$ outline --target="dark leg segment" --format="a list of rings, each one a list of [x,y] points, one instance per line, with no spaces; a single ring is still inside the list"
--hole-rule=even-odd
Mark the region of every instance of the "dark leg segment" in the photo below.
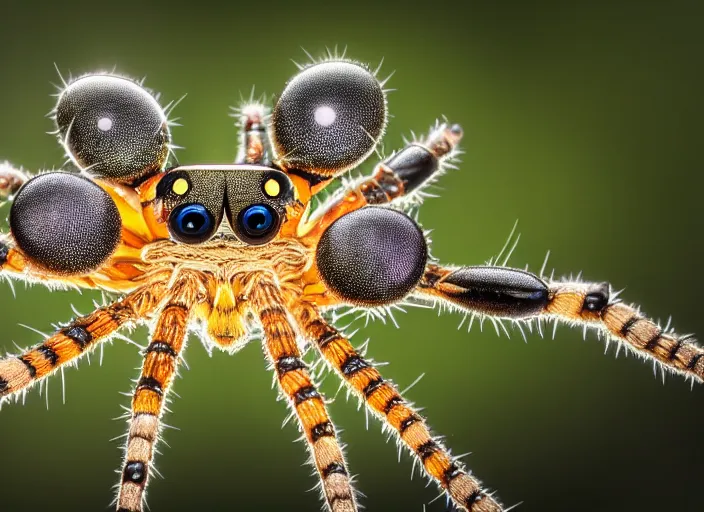
[[[468,312],[502,318],[525,319],[547,317],[576,323],[589,324],[601,329],[611,338],[622,342],[639,354],[651,357],[670,370],[700,381],[704,380],[704,349],[695,343],[691,336],[680,336],[670,331],[666,332],[657,323],[641,314],[637,307],[625,304],[612,297],[608,283],[559,282],[547,283],[533,274],[520,270],[501,267],[465,267],[457,269],[444,268],[436,265],[429,265],[417,289],[420,294],[444,300]]]
[[[425,471],[451,498],[454,504],[462,510],[474,512],[499,512],[503,510],[500,504],[483,491],[479,481],[468,473],[460,463],[452,458],[440,441],[433,437],[423,417],[407,403],[393,384],[383,378],[376,368],[354,349],[350,342],[333,327],[326,323],[316,310],[308,305],[297,309],[296,317],[305,334],[316,346],[326,361],[375,415],[395,432],[399,439],[421,464]]]
[[[464,309],[504,318],[524,318],[541,313],[549,302],[549,289],[547,284],[535,275],[524,271],[499,267],[484,266],[466,267],[450,270],[434,265],[428,265],[419,285],[418,289],[424,292],[437,295]]]
[[[442,161],[449,156],[462,138],[462,128],[458,125],[449,126],[441,124],[427,136],[424,141],[411,144],[377,165],[372,176],[361,180],[353,187],[343,192],[342,196],[329,207],[315,223],[305,237],[318,238],[332,223],[343,215],[367,205],[385,204],[419,190],[423,185],[436,176],[442,168]]]
[[[452,151],[460,141],[463,134],[461,127],[457,124],[450,126],[441,125],[438,129],[433,131],[423,143],[414,143],[407,146],[378,165],[372,179],[362,182],[369,185],[365,190],[370,205],[380,198],[382,203],[410,193],[419,188],[432,177],[441,168],[440,160]],[[382,196],[374,190],[381,190],[388,199],[386,201]],[[373,180],[379,188],[374,186]]]

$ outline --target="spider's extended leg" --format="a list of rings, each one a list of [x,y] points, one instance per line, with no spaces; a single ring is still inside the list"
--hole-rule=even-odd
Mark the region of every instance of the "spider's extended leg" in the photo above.
[[[566,282],[546,282],[534,274],[520,270],[503,267],[489,267],[485,266],[452,268],[429,265],[417,289],[420,294],[447,301],[467,312],[499,318],[524,319],[547,317],[568,322],[596,327],[610,338],[621,342],[638,354],[652,358],[666,368],[699,381],[704,380],[704,349],[696,344],[691,335],[681,336],[661,327],[654,321],[642,315],[637,307],[616,300],[608,283]]]
[[[311,220],[309,230],[304,229],[306,238],[316,239],[331,224],[343,215],[367,205],[385,204],[418,190],[427,182],[436,177],[443,167],[443,160],[449,158],[461,139],[463,132],[459,125],[440,124],[436,129],[432,130],[422,142],[412,143],[377,165],[371,177],[364,178],[355,183],[353,187],[342,191],[341,195],[325,210],[319,218]]]
[[[128,295],[118,302],[100,308],[88,315],[77,319],[47,338],[44,342],[17,356],[0,359],[0,398],[19,393],[38,381],[50,375],[62,366],[74,362],[81,356],[91,351],[101,342],[106,340],[120,328],[128,324],[147,317],[158,305],[164,294],[164,284],[156,284],[146,286]]]
[[[322,318],[313,306],[306,305],[296,310],[296,316],[305,334],[316,346],[325,360],[352,389],[371,411],[395,432],[400,440],[419,461],[427,474],[449,495],[456,506],[463,510],[475,512],[498,512],[504,509],[495,499],[483,491],[479,481],[468,473],[458,461],[452,458],[444,446],[433,437],[424,419],[400,394],[393,384],[382,377],[378,370],[361,355],[344,336]]]
[[[117,502],[117,511],[122,512],[142,512],[144,493],[148,479],[160,428],[160,418],[164,411],[166,397],[177,370],[180,354],[184,346],[189,317],[201,291],[195,278],[187,276],[174,284],[166,302],[160,312],[145,354],[142,370],[133,395],[122,474]]]
[[[340,444],[337,439],[335,429],[328,414],[323,398],[316,389],[306,365],[302,360],[296,339],[296,334],[289,320],[280,291],[273,282],[263,279],[253,288],[252,297],[253,305],[260,319],[263,329],[267,353],[273,365],[280,388],[298,419],[299,423],[312,454],[312,460],[320,476],[322,488],[329,509],[333,512],[357,512],[355,495]]]

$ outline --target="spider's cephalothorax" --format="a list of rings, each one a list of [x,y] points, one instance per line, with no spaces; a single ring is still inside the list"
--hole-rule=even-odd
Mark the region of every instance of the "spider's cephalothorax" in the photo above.
[[[608,284],[560,281],[503,266],[452,267],[430,260],[424,231],[402,210],[449,165],[463,132],[458,125],[437,123],[428,135],[379,162],[371,175],[342,188],[313,213],[312,198],[342,173],[357,166],[373,152],[385,129],[386,103],[383,83],[367,67],[339,58],[306,65],[287,85],[270,115],[259,103],[242,108],[242,142],[237,163],[230,165],[194,165],[166,168],[171,146],[168,117],[153,96],[134,81],[108,74],[88,75],[65,85],[55,110],[58,137],[80,173],[48,172],[31,177],[7,164],[0,165],[0,194],[13,199],[9,220],[11,232],[0,241],[0,265],[4,276],[51,285],[69,285],[121,294],[120,299],[66,325],[36,347],[0,360],[0,398],[16,397],[32,385],[89,352],[127,326],[146,322],[152,331],[134,393],[116,508],[120,511],[142,511],[166,398],[178,367],[188,326],[200,325],[204,343],[234,352],[250,339],[252,327],[261,337],[281,392],[293,410],[310,449],[329,511],[357,511],[357,500],[335,428],[302,354],[301,342],[307,341],[372,413],[392,431],[459,510],[500,512],[501,506],[430,431],[426,421],[325,316],[324,311],[342,307],[383,309],[401,301],[425,302],[478,316],[524,322],[549,318],[590,326],[668,369],[697,381],[704,379],[704,351],[690,339],[665,329],[614,297]]]

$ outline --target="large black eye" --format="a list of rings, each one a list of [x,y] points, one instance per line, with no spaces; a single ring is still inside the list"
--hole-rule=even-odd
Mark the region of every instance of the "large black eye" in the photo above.
[[[19,191],[12,205],[10,213],[10,227],[17,245],[32,263],[51,272],[61,274],[85,274],[97,268],[109,258],[119,243],[121,232],[121,216],[112,198],[96,184],[81,176],[62,172],[54,172],[40,175],[27,182]]]
[[[283,166],[326,176],[332,176],[355,166],[370,154],[383,133],[386,117],[386,102],[382,87],[374,75],[361,66],[348,62],[324,62],[303,70],[289,82],[273,110],[272,125],[272,139]]]
[[[243,209],[238,216],[238,234],[244,241],[253,245],[259,245],[265,243],[275,236],[280,223],[279,215],[269,206],[264,204],[256,204]]]
[[[174,209],[170,215],[169,220],[169,226],[171,235],[178,241],[191,244],[204,242],[211,237],[216,226],[214,219],[210,212],[202,204],[194,203],[182,205]]]
[[[120,77],[105,75],[92,75],[77,80],[69,85],[60,96],[56,109],[56,120],[61,138],[66,148],[78,166],[95,176],[123,183],[131,183],[145,176],[162,169],[167,160],[170,137],[167,120],[163,111],[155,99],[148,92],[132,81]]]
[[[316,260],[320,276],[334,293],[349,302],[364,305],[380,305],[396,301],[404,297],[416,286],[423,274],[427,258],[427,246],[422,231],[416,223],[403,213],[390,209],[375,207],[365,207],[342,216],[329,227],[318,242]]]

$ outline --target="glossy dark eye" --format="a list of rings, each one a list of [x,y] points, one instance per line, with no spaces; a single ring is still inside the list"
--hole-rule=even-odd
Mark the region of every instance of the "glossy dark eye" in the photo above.
[[[273,111],[272,124],[272,139],[283,166],[288,169],[297,169],[319,175],[332,176],[351,168],[366,158],[373,150],[383,132],[386,119],[386,101],[381,85],[373,74],[361,66],[350,62],[325,62],[304,69],[288,83]]]
[[[337,296],[351,303],[365,305],[382,305],[400,300],[414,289],[423,274],[427,259],[427,244],[420,227],[408,216],[398,211],[379,207],[366,207],[341,216],[323,234],[317,246],[316,261],[320,277]]]
[[[52,273],[65,274],[84,274],[96,269],[109,258],[119,243],[121,234],[121,219],[118,209],[111,197],[95,183],[79,175],[59,172],[38,175],[26,183],[20,190],[14,200],[10,213],[10,227],[17,245],[32,263]]]
[[[92,75],[74,81],[61,94],[56,109],[56,119],[61,140],[70,155],[78,166],[95,176],[123,183],[132,183],[163,168],[167,160],[170,137],[166,116],[154,97],[136,83],[124,78],[106,75]]]
[[[255,204],[246,208],[239,214],[238,219],[239,234],[243,241],[254,245],[264,243],[270,240],[275,234],[279,224],[279,218],[275,211],[267,205],[261,204]]]
[[[172,237],[181,242],[192,244],[204,242],[212,236],[215,225],[214,218],[206,208],[201,204],[194,203],[182,205],[174,209],[170,215],[169,220],[169,226]]]

